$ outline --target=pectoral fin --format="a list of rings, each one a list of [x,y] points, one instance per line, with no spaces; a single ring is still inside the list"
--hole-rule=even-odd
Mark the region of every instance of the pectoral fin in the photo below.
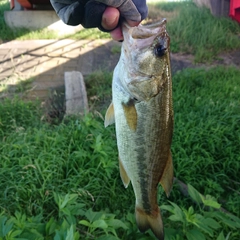
[[[168,198],[169,196],[172,188],[173,182],[173,169],[172,156],[171,151],[169,151],[169,154],[168,158],[163,174],[161,178],[160,183],[162,186]]]
[[[137,125],[137,113],[134,102],[130,100],[128,104],[122,104],[124,112],[125,117],[128,125],[131,130],[136,131]]]
[[[120,175],[125,188],[127,188],[130,182],[130,179],[127,174],[122,163],[120,158],[119,157],[119,161]]]
[[[104,126],[106,127],[114,123],[115,123],[114,108],[114,107],[113,103],[111,103],[107,110],[105,117]]]

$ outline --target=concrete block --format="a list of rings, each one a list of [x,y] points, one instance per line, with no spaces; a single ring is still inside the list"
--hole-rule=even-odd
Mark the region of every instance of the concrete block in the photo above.
[[[86,89],[82,73],[78,71],[74,71],[70,72],[65,72],[64,80],[65,84],[65,88],[66,108],[66,115],[78,115],[78,114],[82,115],[88,112],[89,111],[87,95]]]
[[[57,35],[73,34],[79,31],[84,28],[80,25],[76,26],[70,26],[63,23],[59,18],[55,12],[56,11],[44,11],[40,10],[32,11],[28,10],[30,11],[5,11],[4,14],[4,18],[6,23],[9,27],[13,29],[20,28],[25,28],[31,30],[36,30],[45,28],[56,31],[59,34]]]

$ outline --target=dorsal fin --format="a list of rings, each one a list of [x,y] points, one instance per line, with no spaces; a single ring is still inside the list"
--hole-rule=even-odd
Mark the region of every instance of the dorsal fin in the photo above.
[[[173,170],[172,155],[170,150],[169,149],[169,153],[167,162],[165,166],[163,174],[160,180],[160,184],[161,184],[168,198],[169,196],[172,188],[173,182]]]

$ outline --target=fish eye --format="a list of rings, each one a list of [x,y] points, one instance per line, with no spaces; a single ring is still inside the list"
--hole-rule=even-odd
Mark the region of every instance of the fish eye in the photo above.
[[[166,48],[164,48],[164,46],[160,44],[156,46],[154,50],[155,55],[159,57],[161,57],[165,54]]]
[[[140,101],[135,97],[134,96],[133,101],[136,103]]]

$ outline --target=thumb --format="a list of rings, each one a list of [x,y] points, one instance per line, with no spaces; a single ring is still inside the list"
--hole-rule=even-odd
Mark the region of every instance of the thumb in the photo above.
[[[118,10],[118,9],[111,7],[107,7],[102,16],[102,19],[101,23],[103,28],[107,30],[112,30],[116,28],[119,22],[120,14]]]

